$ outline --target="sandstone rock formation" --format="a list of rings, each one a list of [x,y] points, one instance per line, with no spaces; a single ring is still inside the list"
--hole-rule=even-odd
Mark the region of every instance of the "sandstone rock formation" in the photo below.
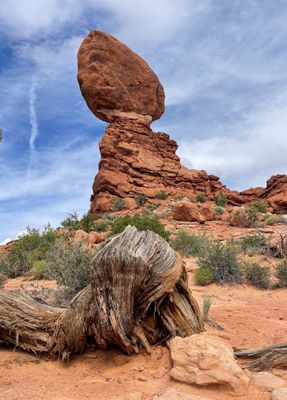
[[[273,390],[271,396],[271,400],[287,400],[287,388],[278,388]]]
[[[173,216],[175,220],[182,221],[197,222],[202,223],[206,221],[206,219],[202,212],[200,210],[197,204],[191,202],[183,201],[182,202],[179,202],[174,206],[173,211]]]
[[[92,199],[91,212],[103,212],[111,209],[114,202],[118,197],[125,200],[126,205],[130,204],[139,193],[152,198],[161,190],[165,190],[171,195],[184,194],[194,196],[198,192],[202,192],[208,197],[213,198],[215,193],[224,188],[217,177],[200,170],[190,170],[182,166],[179,158],[176,154],[177,145],[175,141],[170,139],[168,135],[162,132],[156,133],[151,130],[149,126],[138,121],[127,119],[119,119],[108,126],[100,143],[101,160],[99,166],[99,172],[94,181]]]
[[[271,392],[275,389],[285,386],[285,381],[281,378],[268,371],[263,371],[265,372],[259,372],[253,375],[252,380],[253,382],[257,387],[263,391],[267,391]]]
[[[190,384],[195,384],[200,386],[213,385],[223,385],[227,387],[238,395],[243,395],[248,392],[250,384],[250,380],[240,366],[235,362],[233,351],[231,345],[224,340],[209,333],[202,333],[183,338],[177,337],[171,340],[169,344],[173,366],[170,372],[171,377],[182,382]]]
[[[164,113],[164,99],[165,97],[163,88],[157,77],[145,61],[125,45],[113,37],[103,32],[96,30],[92,30],[84,40],[81,45],[78,54],[78,79],[82,94],[92,112],[98,117],[105,121],[112,122],[115,118],[126,117],[144,121],[148,123],[159,118]]]
[[[190,170],[182,166],[176,153],[177,145],[166,133],[154,133],[149,126],[152,121],[160,118],[164,111],[164,90],[157,77],[146,62],[125,45],[106,33],[94,30],[83,40],[78,53],[78,80],[82,94],[88,106],[97,117],[110,123],[100,143],[101,159],[98,173],[94,181],[90,212],[94,213],[112,210],[114,202],[118,199],[122,199],[126,208],[131,209],[136,208],[135,197],[139,194],[152,198],[161,190],[167,191],[171,196],[184,195],[194,198],[196,193],[203,193],[209,201],[214,199],[215,194],[219,193],[227,197],[231,205],[241,205],[253,201],[258,198],[266,199],[267,203],[277,212],[287,210],[287,175],[278,175],[271,177],[267,183],[267,188],[253,188],[243,192],[231,191],[224,186],[217,177],[201,170]],[[211,219],[206,214],[206,208],[203,213],[206,219]]]

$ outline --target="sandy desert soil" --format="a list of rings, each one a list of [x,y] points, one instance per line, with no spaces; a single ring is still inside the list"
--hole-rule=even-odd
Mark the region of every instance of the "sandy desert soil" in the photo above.
[[[12,348],[0,347],[0,400],[28,399],[35,400],[67,400],[96,399],[105,400],[109,399],[140,400],[151,400],[154,395],[162,393],[165,389],[172,387],[184,392],[208,396],[217,400],[228,400],[234,397],[222,388],[200,388],[174,381],[169,376],[171,362],[168,349],[162,346],[155,348],[150,355],[143,353],[129,357],[122,354],[116,349],[88,351],[82,355],[74,357],[68,365],[58,361],[48,361]],[[192,274],[196,267],[196,259],[188,258],[186,262],[190,285],[194,296],[201,306],[205,296],[213,297],[213,304],[209,315],[214,318],[224,326],[224,334],[229,337],[232,345],[237,348],[259,347],[272,343],[278,343],[286,341],[287,333],[287,318],[286,309],[287,289],[267,290],[261,290],[248,286],[225,286],[211,285],[207,287],[201,287],[193,285]],[[42,286],[51,288],[55,287],[55,282],[46,281],[33,282],[20,278],[6,282],[5,289],[10,290],[28,290],[38,289]],[[249,230],[224,230],[215,223],[212,230],[214,235],[237,236],[248,234]],[[265,400],[270,399],[270,394],[257,392],[240,399]],[[275,369],[274,373],[281,376],[287,381],[287,371]],[[273,260],[266,257],[263,262],[272,265]],[[198,230],[200,227],[189,225],[189,231]]]

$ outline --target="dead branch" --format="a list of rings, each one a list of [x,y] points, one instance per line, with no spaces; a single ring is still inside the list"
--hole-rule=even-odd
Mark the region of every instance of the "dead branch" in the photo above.
[[[250,359],[250,361],[244,365],[245,368],[250,369],[257,371],[269,370],[275,367],[287,367],[287,343],[282,343],[280,344],[271,345],[264,347],[255,349],[239,350],[235,351],[235,356],[238,357]]]

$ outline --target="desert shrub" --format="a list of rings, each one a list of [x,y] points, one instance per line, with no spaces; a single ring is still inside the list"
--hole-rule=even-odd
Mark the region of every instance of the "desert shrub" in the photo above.
[[[217,194],[215,197],[215,203],[217,206],[224,207],[227,205],[228,201],[228,199],[224,196],[220,194]]]
[[[269,287],[270,281],[270,272],[268,268],[260,265],[259,263],[251,261],[245,261],[240,265],[242,265],[242,269],[247,282],[253,286],[263,289],[267,289]]]
[[[45,261],[45,276],[47,276],[51,279],[55,279],[59,285],[65,286],[66,295],[72,296],[85,287],[89,283],[90,277],[90,267],[94,253],[86,250],[78,243],[69,242],[63,238],[58,238],[47,254]]]
[[[104,222],[95,223],[94,228],[95,231],[98,232],[106,232],[108,229],[110,225],[111,224],[107,221],[102,221]]]
[[[71,231],[80,230],[82,230],[86,232],[90,232],[96,230],[96,220],[100,218],[102,216],[98,214],[84,214],[81,219],[76,212],[69,214],[69,215],[66,219],[61,222],[61,226]]]
[[[267,225],[272,225],[280,222],[280,218],[276,215],[273,215],[268,213],[263,216],[264,223]]]
[[[216,215],[222,215],[224,212],[224,207],[220,206],[216,206],[214,209]]]
[[[137,194],[135,197],[136,204],[139,206],[141,206],[145,204],[148,201],[148,197],[143,194]]]
[[[123,199],[119,198],[115,200],[113,204],[112,209],[114,211],[118,211],[122,210],[125,206],[125,201]]]
[[[277,278],[279,282],[279,286],[282,287],[287,287],[287,258],[286,258],[276,266],[275,271],[275,275]]]
[[[205,197],[203,193],[200,193],[196,195],[196,202],[205,203]]]
[[[242,275],[239,263],[239,259],[238,257],[240,249],[233,241],[229,241],[225,243],[215,240],[210,243],[203,254],[199,258],[199,268],[205,268],[210,269],[214,275],[214,281],[221,284],[234,283],[241,283]]]
[[[60,226],[69,230],[76,230],[81,229],[80,226],[80,219],[77,213],[75,212],[73,213],[69,213],[67,218],[66,218],[61,222]]]
[[[254,250],[255,252],[267,250],[268,246],[268,242],[267,238],[264,234],[260,233],[254,233],[256,234],[246,235],[244,236],[241,241],[241,247],[243,251]]]
[[[12,248],[8,255],[5,263],[2,269],[4,274],[10,278],[14,278],[22,275],[28,271],[32,267],[34,262],[44,259],[51,245],[55,243],[57,236],[56,232],[50,225],[46,225],[42,233],[37,229],[32,229],[28,227],[25,233],[14,243]]]
[[[147,210],[152,211],[153,211],[160,206],[161,203],[157,202],[156,203],[152,203],[147,205]]]
[[[7,277],[4,273],[0,271],[0,288],[3,287],[4,284],[7,279]]]
[[[189,201],[191,200],[190,196],[184,194],[180,194],[178,195],[173,199],[176,201],[181,201],[186,200],[184,201]]]
[[[254,207],[258,212],[262,213],[266,213],[268,209],[267,205],[265,201],[261,199],[260,199],[256,200],[256,201],[252,203],[252,207]]]
[[[204,297],[203,300],[203,312],[202,312],[204,320],[207,320],[209,316],[209,312],[213,302],[213,298],[211,297]]]
[[[207,248],[211,241],[210,237],[205,234],[201,234],[197,235],[193,234],[189,234],[186,230],[182,229],[177,232],[175,237],[171,241],[171,246],[182,255],[187,256],[198,256],[204,253],[205,249]]]
[[[194,272],[193,277],[194,283],[197,285],[202,286],[206,286],[214,282],[215,282],[215,278],[214,274],[211,269],[207,267],[202,267],[204,268],[200,268]]]
[[[247,207],[243,207],[238,210],[234,211],[232,215],[232,225],[238,226],[245,227],[247,228],[256,226],[256,225],[258,221],[258,211],[255,207],[251,206]]]
[[[32,269],[33,275],[33,279],[38,280],[48,278],[50,277],[47,274],[45,266],[46,265],[44,260],[38,260],[33,263]]]
[[[150,230],[158,234],[168,241],[169,240],[170,232],[165,229],[164,225],[162,225],[154,215],[146,216],[142,216],[137,214],[130,216],[125,216],[121,217],[114,221],[112,225],[111,230],[113,234],[117,234],[121,232],[129,225],[135,226],[139,230]]]
[[[164,190],[160,190],[160,192],[154,196],[156,198],[161,200],[165,200],[169,195],[169,193]]]

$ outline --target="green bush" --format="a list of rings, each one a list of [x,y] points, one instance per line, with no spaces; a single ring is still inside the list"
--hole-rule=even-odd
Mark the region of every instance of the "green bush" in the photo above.
[[[4,284],[7,279],[7,276],[3,273],[0,271],[0,288],[3,287]]]
[[[267,225],[272,225],[280,222],[280,218],[276,215],[269,214],[265,214],[263,217],[264,223]]]
[[[160,206],[161,203],[157,202],[156,203],[152,203],[147,205],[147,207],[146,207],[148,211],[153,211]]]
[[[125,206],[125,201],[123,199],[119,198],[115,200],[113,204],[112,209],[114,211],[118,211],[122,210]]]
[[[141,216],[138,214],[130,216],[124,216],[117,219],[112,225],[111,230],[113,234],[117,234],[121,232],[129,225],[135,226],[139,230],[150,230],[158,234],[168,241],[169,240],[170,232],[165,229],[164,225],[162,225],[154,215],[148,216]]]
[[[251,206],[247,207],[243,207],[233,212],[231,220],[232,225],[237,226],[244,227],[248,228],[256,226],[258,221],[258,211],[255,207]]]
[[[189,196],[185,194],[181,194],[177,195],[174,199],[176,201],[184,201],[182,200],[186,201],[190,201],[191,200],[190,196]]]
[[[270,272],[268,268],[260,265],[259,263],[250,261],[246,261],[242,263],[242,269],[244,273],[247,282],[253,286],[263,289],[267,289],[269,287],[270,283]]]
[[[3,272],[7,277],[12,278],[23,275],[25,273],[32,267],[34,262],[39,261],[44,259],[51,245],[55,243],[57,236],[57,232],[48,225],[46,225],[42,233],[36,229],[32,229],[28,227],[26,232],[14,243],[10,252],[2,268]]]
[[[215,277],[211,269],[206,267],[202,267],[204,268],[200,268],[194,272],[193,277],[194,283],[197,285],[202,286],[206,286],[210,284],[215,282]]]
[[[141,206],[145,204],[148,201],[148,197],[143,194],[137,194],[135,197],[136,204],[139,206]]]
[[[97,232],[106,232],[108,229],[110,225],[111,224],[107,221],[102,221],[104,222],[96,223],[95,222],[94,229]]]
[[[220,206],[216,206],[214,209],[216,215],[223,215],[224,211],[224,207]]]
[[[260,233],[254,233],[256,234],[246,235],[244,236],[241,241],[241,247],[244,252],[249,251],[250,249],[258,252],[259,251],[263,251],[267,250],[268,246],[268,242],[267,238],[264,234]]]
[[[211,240],[210,237],[205,234],[201,234],[197,235],[193,234],[189,234],[186,230],[182,229],[177,232],[175,237],[171,241],[171,246],[182,255],[187,256],[198,256],[204,254],[205,250],[209,245]]]
[[[161,200],[165,200],[169,195],[169,193],[164,190],[160,190],[160,192],[154,196],[156,198]]]
[[[282,287],[287,287],[287,259],[285,259],[277,265],[275,269],[275,275],[277,278],[279,282],[279,286]]]
[[[200,193],[196,195],[196,202],[205,203],[206,199],[205,201],[205,197],[203,193]]]
[[[85,287],[89,283],[90,277],[90,267],[94,253],[86,250],[78,243],[69,242],[63,238],[58,238],[54,244],[46,255],[44,271],[45,276],[56,280],[58,284],[64,286],[67,294],[71,297]]]
[[[220,194],[217,194],[215,197],[215,203],[217,206],[224,207],[227,205],[228,201],[228,199],[224,196]]]
[[[71,231],[80,230],[87,232],[95,231],[96,229],[96,220],[100,218],[102,216],[98,214],[85,214],[80,218],[77,213],[71,213],[66,219],[61,222],[61,226]]]
[[[256,201],[252,203],[252,207],[256,208],[257,211],[261,213],[266,213],[268,209],[268,207],[265,201],[261,199],[260,199],[256,200]]]
[[[49,278],[49,277],[46,272],[46,264],[44,260],[34,261],[31,271],[33,272],[33,279],[37,280]]]
[[[241,283],[242,277],[239,261],[238,257],[240,249],[233,241],[229,241],[224,244],[217,240],[214,240],[206,249],[204,254],[199,257],[199,268],[205,268],[210,269],[214,275],[214,279],[216,283],[224,284],[231,283]]]

